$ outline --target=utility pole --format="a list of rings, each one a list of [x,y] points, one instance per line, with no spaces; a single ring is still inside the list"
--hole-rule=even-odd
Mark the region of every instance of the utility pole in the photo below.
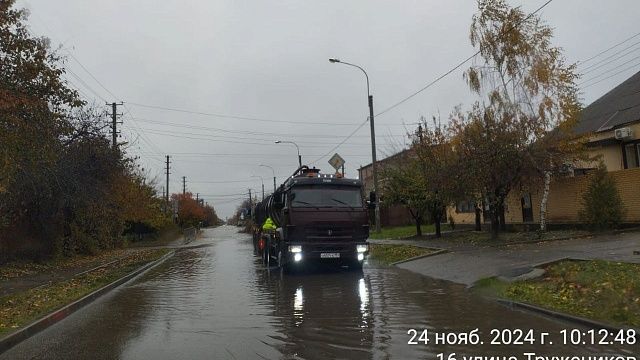
[[[273,176],[273,191],[275,194],[276,190],[276,178],[275,171],[273,167],[266,165],[262,164],[258,166],[270,168],[272,172]]]
[[[264,183],[262,183],[262,199],[264,202],[265,194],[264,187]]]
[[[374,118],[373,99],[373,95],[368,95],[368,102],[370,114],[370,125],[371,137],[372,159],[372,165],[374,186],[374,190],[376,198],[375,209],[376,233],[381,233],[380,212],[380,202],[379,198],[380,196],[378,184],[376,153],[375,133]],[[368,86],[368,75],[367,77],[367,88]]]
[[[196,194],[196,200],[198,204],[199,202],[199,193]]]
[[[183,176],[182,178],[183,182],[182,180],[183,184],[183,196],[186,195],[186,176]]]
[[[169,208],[169,185],[170,165],[170,156],[166,155],[166,176],[165,195],[165,201],[166,209],[168,212]]]
[[[380,218],[380,206],[379,202],[380,194],[378,186],[377,161],[376,158],[375,132],[373,102],[373,95],[371,95],[368,73],[361,67],[355,64],[342,61],[336,58],[330,58],[329,63],[339,63],[357,68],[364,73],[366,79],[369,113],[370,113],[369,117],[371,133],[372,163],[373,179],[374,183],[375,205],[375,221],[376,233],[380,233],[381,229]]]
[[[111,113],[112,121],[111,129],[112,137],[112,146],[115,151],[117,148],[117,138],[119,134],[117,129],[117,125],[122,123],[122,121],[118,122],[118,116],[122,116],[122,114],[118,114],[117,111],[117,106],[120,106],[124,104],[122,103],[116,103],[114,102],[110,104],[108,103],[105,105],[111,105],[112,109]]]

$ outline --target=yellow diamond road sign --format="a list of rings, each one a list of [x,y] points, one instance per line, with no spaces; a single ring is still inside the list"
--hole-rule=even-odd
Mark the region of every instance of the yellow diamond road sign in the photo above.
[[[337,171],[344,165],[345,161],[340,155],[336,153],[336,154],[333,155],[329,161],[328,161],[331,166]]]

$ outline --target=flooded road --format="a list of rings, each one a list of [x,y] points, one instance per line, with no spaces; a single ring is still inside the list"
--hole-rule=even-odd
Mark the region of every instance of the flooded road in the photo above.
[[[514,356],[518,359],[526,359],[523,353],[534,352],[540,356],[597,355],[614,354],[629,355],[637,353],[640,347],[577,345],[561,345],[560,330],[567,328],[586,330],[575,325],[553,321],[533,314],[513,310],[471,295],[464,287],[422,277],[400,269],[366,266],[363,272],[337,271],[287,275],[263,269],[257,259],[253,257],[250,236],[236,233],[235,226],[204,230],[204,238],[196,241],[207,246],[181,250],[166,262],[5,353],[0,355],[0,359],[317,359],[441,359],[436,355],[455,353],[458,360],[465,356]],[[408,329],[427,329],[431,332],[468,332],[479,327],[485,344],[469,345],[436,345],[433,336],[429,344],[409,345]],[[551,333],[552,345],[488,345],[492,338],[488,333],[493,329],[532,329]]]

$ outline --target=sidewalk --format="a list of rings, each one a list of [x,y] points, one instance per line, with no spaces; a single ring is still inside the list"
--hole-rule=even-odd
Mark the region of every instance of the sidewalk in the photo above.
[[[529,244],[518,244],[499,247],[491,246],[477,246],[470,244],[449,243],[445,240],[428,240],[424,241],[404,240],[369,240],[374,244],[405,244],[423,247],[444,248],[450,252],[400,264],[397,266],[429,277],[470,285],[483,278],[496,276],[513,277],[530,272],[535,267],[540,264],[568,258],[577,259],[597,259],[626,262],[640,263],[640,255],[634,255],[634,251],[640,251],[640,232],[631,232],[614,235],[604,235],[584,238]]]

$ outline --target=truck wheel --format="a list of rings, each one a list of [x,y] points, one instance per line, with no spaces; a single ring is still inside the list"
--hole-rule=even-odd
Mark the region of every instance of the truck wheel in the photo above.
[[[363,267],[363,262],[355,260],[352,260],[349,265],[349,269],[355,271],[362,271]]]
[[[254,256],[257,256],[258,254],[258,246],[257,241],[258,243],[258,238],[255,233],[254,235],[253,233],[253,237],[252,241],[253,245],[253,250]]]
[[[277,258],[278,264],[278,268],[281,268],[285,274],[290,272],[290,266],[289,264],[284,262],[283,253],[281,249],[280,251],[279,249]]]
[[[268,240],[268,238],[265,238],[265,243],[264,247],[262,251],[262,261],[264,266],[268,267],[269,265],[269,261],[270,253],[269,248],[270,250],[270,243]]]

